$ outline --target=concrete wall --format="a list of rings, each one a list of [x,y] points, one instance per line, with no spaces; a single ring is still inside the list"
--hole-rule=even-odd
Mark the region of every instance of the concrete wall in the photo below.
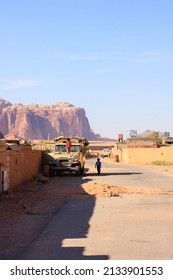
[[[113,156],[117,155],[119,156],[119,160],[126,163],[139,164],[150,164],[154,161],[160,161],[164,163],[169,162],[173,162],[173,147],[163,147],[159,148],[126,148],[119,150],[114,150],[114,152]]]

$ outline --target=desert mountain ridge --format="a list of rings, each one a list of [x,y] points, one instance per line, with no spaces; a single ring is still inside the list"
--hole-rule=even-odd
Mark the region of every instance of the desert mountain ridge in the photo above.
[[[67,102],[58,102],[48,105],[40,105],[33,103],[28,105],[18,104],[13,104],[6,100],[0,98],[0,129],[3,134],[5,138],[27,138],[36,140],[39,139],[54,139],[54,138],[62,135],[86,137],[87,139],[92,140],[97,139],[97,135],[93,132],[91,128],[87,117],[84,108],[77,107]]]
[[[0,98],[0,139],[3,136],[8,139],[12,139],[21,138],[25,139],[38,140],[42,139],[46,140],[48,139],[52,140],[57,137],[62,135],[71,136],[76,136],[85,137],[89,140],[109,140],[116,141],[116,139],[111,139],[106,137],[102,137],[98,134],[95,134],[91,128],[87,117],[84,108],[77,107],[67,102],[56,102],[52,104],[46,105],[40,105],[33,103],[28,105],[24,105],[20,103],[13,104],[6,100]],[[155,131],[146,130],[138,136],[145,137],[149,135]],[[166,132],[159,132],[159,136],[164,137]]]

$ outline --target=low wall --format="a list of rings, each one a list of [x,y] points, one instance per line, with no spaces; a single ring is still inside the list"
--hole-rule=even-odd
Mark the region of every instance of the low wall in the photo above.
[[[118,151],[119,157],[122,162],[136,164],[150,164],[154,161],[169,162],[173,162],[173,147],[163,147],[159,148],[125,148],[120,151]]]
[[[19,151],[10,151],[10,155],[9,153],[10,159],[10,190],[11,190],[22,183],[35,177],[36,176],[38,176],[41,171],[42,151],[30,150],[23,150]]]

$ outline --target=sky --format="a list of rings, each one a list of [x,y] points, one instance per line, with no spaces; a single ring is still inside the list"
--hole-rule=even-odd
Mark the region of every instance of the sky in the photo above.
[[[99,134],[103,137],[116,138],[118,133],[123,133],[126,138],[131,130],[137,130],[138,135],[147,129],[157,131],[170,132],[173,137],[172,111],[173,113],[173,0],[57,0],[0,0],[0,97],[12,103],[21,103],[25,105],[33,103],[40,104],[52,104],[58,102],[67,102],[77,107],[84,108],[90,125],[94,132]]]

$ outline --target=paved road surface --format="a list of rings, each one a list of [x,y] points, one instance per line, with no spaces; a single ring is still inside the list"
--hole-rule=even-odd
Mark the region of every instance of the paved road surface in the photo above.
[[[173,240],[173,196],[168,194],[162,195],[157,194],[153,195],[126,195],[122,197],[113,197],[107,198],[84,195],[80,195],[70,198],[64,206],[50,220],[37,237],[25,250],[19,259],[85,260],[90,259],[104,260],[109,259],[113,260],[132,259],[130,260],[141,259],[151,260],[158,259],[173,259],[173,250],[172,246]],[[102,160],[102,173],[99,177],[93,172],[93,168],[95,160],[87,160],[86,166],[89,170],[86,178],[91,181],[121,186],[126,186],[168,191],[169,192],[173,191],[173,175],[163,172],[153,171],[149,167],[141,166],[124,165],[111,162],[109,163],[107,159]]]
[[[142,165],[132,165],[117,163],[113,163],[113,161],[112,160],[109,164],[109,160],[107,158],[105,159],[101,159],[102,163],[102,176],[92,178],[92,180],[96,180],[97,182],[104,183],[112,185],[126,186],[133,187],[143,187],[149,189],[153,188],[156,189],[165,190],[163,191],[169,190],[173,190],[173,173],[161,172],[160,173],[160,169],[156,169],[155,171],[148,166]],[[94,166],[94,162],[97,161],[93,159],[88,161],[87,160],[87,165],[90,169]],[[93,175],[91,171],[90,175]]]

